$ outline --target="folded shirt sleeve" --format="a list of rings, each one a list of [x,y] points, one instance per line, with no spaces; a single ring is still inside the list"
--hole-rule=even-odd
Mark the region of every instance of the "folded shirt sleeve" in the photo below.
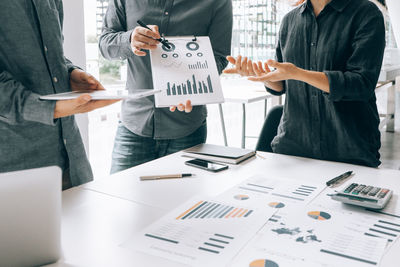
[[[113,60],[113,59],[123,60],[133,55],[130,43],[131,33],[132,35],[133,30],[127,30],[127,25],[124,6],[122,5],[121,1],[117,0],[110,0],[108,8],[104,19],[102,33],[99,39],[99,48],[102,55],[107,59]]]
[[[382,63],[385,44],[385,30],[383,17],[381,13],[378,9],[371,9],[362,19],[359,23],[359,25],[352,40],[352,53],[346,63],[344,71],[331,70],[323,72],[328,76],[330,90],[329,99],[332,101],[368,101],[374,94]]]

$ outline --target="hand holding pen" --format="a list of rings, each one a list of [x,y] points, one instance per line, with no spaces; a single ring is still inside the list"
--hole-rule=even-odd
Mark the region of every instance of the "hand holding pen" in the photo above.
[[[130,40],[132,49],[134,54],[138,56],[146,56],[147,53],[141,49],[148,50],[156,49],[158,43],[162,42],[168,49],[169,47],[168,43],[160,36],[159,30],[157,25],[147,25],[139,20],[137,22],[139,26],[134,29],[131,35],[131,39]]]

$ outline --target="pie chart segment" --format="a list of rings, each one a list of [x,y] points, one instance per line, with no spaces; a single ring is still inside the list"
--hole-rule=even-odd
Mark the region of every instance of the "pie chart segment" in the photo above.
[[[238,194],[240,195],[235,195],[234,198],[238,200],[245,200],[249,199],[249,196],[248,195]]]
[[[257,260],[256,260],[250,263],[249,267],[278,267],[280,266],[276,263],[272,261],[264,259],[259,259]]]
[[[331,216],[329,213],[321,211],[310,211],[309,213],[308,211],[308,216],[316,220],[328,220],[332,217]]]
[[[270,207],[277,208],[281,208],[285,207],[285,204],[281,202],[271,202],[268,204]]]

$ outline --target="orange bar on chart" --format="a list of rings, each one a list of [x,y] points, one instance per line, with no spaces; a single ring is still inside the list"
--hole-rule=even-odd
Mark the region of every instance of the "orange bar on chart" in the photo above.
[[[248,209],[245,209],[241,214],[240,213],[238,217],[242,217],[246,212],[247,214]]]
[[[202,201],[199,202],[192,207],[176,218],[176,220],[179,220],[180,219],[187,214],[196,208],[204,202]]]
[[[238,210],[238,208],[236,208],[233,210],[224,217],[227,218],[231,216],[232,214]]]
[[[242,212],[243,209],[241,209],[243,208],[239,209],[236,213],[231,216],[232,218],[237,216],[238,214]]]

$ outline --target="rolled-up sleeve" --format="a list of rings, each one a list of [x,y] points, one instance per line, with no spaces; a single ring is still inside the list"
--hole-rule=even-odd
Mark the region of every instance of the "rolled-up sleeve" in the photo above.
[[[99,40],[99,48],[102,55],[107,59],[125,59],[133,55],[130,44],[130,38],[133,30],[128,30],[127,25],[125,12],[123,0],[110,0],[108,8],[104,20],[103,24],[102,33]]]
[[[225,0],[223,1],[219,0],[215,2],[217,6],[216,6],[209,30],[209,37],[212,45],[217,66],[219,73],[222,73],[223,69],[227,66],[228,62],[225,57],[231,53],[231,49],[232,29],[233,25],[232,4],[231,0]]]
[[[383,16],[379,10],[375,9],[366,13],[360,26],[356,31],[352,43],[352,53],[346,63],[345,71],[336,71],[334,70],[324,71],[328,78],[330,89],[329,99],[332,101],[367,101],[373,96],[374,92],[381,68],[385,44],[385,30]]]
[[[55,125],[54,120],[54,110],[56,102],[54,101],[42,101],[38,98],[41,96],[26,89],[23,84],[14,79],[11,74],[6,71],[0,71],[0,90],[2,93],[0,96],[0,120],[12,125],[20,123],[24,121],[31,121],[51,125]]]

